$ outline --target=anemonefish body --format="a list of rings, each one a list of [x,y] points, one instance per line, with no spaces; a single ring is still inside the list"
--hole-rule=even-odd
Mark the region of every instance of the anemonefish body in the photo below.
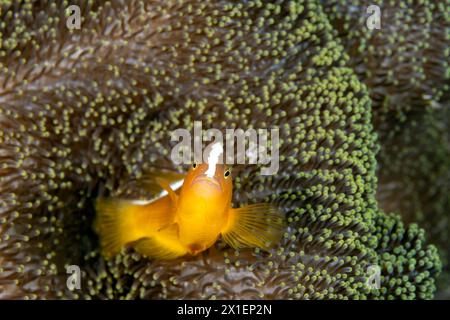
[[[186,255],[195,255],[209,248],[222,236],[223,240],[233,248],[252,247],[268,249],[279,241],[282,233],[284,220],[277,208],[269,204],[260,204],[250,205],[240,208],[232,208],[231,204],[232,196],[232,179],[229,169],[223,165],[217,165],[213,174],[208,173],[208,163],[193,166],[184,178],[181,188],[175,192],[171,186],[176,175],[166,175],[160,174],[152,177],[150,185],[154,182],[160,186],[167,194],[154,201],[147,203],[141,203],[129,200],[98,198],[96,204],[97,216],[94,227],[99,236],[103,256],[108,258],[118,253],[123,246],[130,244],[139,252],[147,257],[159,259],[172,259]]]

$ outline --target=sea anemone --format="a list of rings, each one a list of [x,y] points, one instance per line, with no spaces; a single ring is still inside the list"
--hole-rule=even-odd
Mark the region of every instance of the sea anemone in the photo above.
[[[346,1],[323,1],[325,10],[335,30],[350,57],[350,64],[357,74],[360,80],[366,84],[373,102],[373,121],[380,141],[381,149],[377,157],[379,182],[377,196],[381,208],[387,212],[394,211],[400,213],[407,223],[416,222],[427,231],[431,238],[431,242],[438,245],[445,269],[439,282],[442,290],[447,289],[450,277],[449,261],[450,251],[448,244],[450,240],[450,197],[448,192],[450,177],[450,139],[448,134],[450,122],[449,103],[450,52],[448,46],[450,19],[448,13],[449,1],[405,1],[400,3],[396,1],[373,1],[359,0],[350,2]],[[369,30],[366,25],[367,8],[374,4],[379,6],[381,15],[381,30]]]
[[[334,27],[335,33],[340,39],[350,57],[350,64],[357,74],[360,80],[368,86],[373,103],[374,123],[376,128],[400,123],[406,121],[409,113],[420,112],[425,108],[448,100],[450,72],[449,63],[450,52],[448,46],[448,30],[450,26],[450,17],[447,12],[450,4],[449,0],[437,1],[377,1],[363,0],[351,1],[333,0],[323,2],[325,11]],[[369,30],[366,22],[371,13],[366,10],[372,5],[377,5],[380,9],[380,29]]]
[[[259,1],[118,1],[73,1],[81,7],[81,29],[70,30],[66,27],[67,1],[57,5],[51,1],[19,1],[1,4],[0,44],[0,178],[0,297],[9,298],[249,298],[339,299],[411,297],[432,298],[440,263],[435,248],[426,244],[424,232],[416,227],[403,228],[398,218],[390,218],[378,209],[376,198],[376,154],[378,146],[371,122],[371,102],[368,91],[349,66],[349,59],[318,1],[278,1],[274,3]],[[128,248],[108,261],[98,255],[98,240],[91,228],[94,215],[93,201],[97,196],[126,195],[142,192],[129,186],[150,167],[164,165],[180,171],[187,169],[170,161],[170,131],[181,127],[191,130],[194,121],[202,121],[203,128],[280,128],[280,170],[275,176],[261,176],[257,165],[239,166],[234,174],[234,205],[263,201],[275,203],[285,215],[288,223],[282,242],[269,253],[251,249],[236,251],[219,242],[207,252],[195,257],[172,261],[150,261]],[[67,265],[79,265],[82,271],[82,289],[71,291],[66,287]],[[367,284],[367,267],[378,264],[382,272],[381,287],[376,294]],[[412,281],[414,274],[420,274],[420,280]]]

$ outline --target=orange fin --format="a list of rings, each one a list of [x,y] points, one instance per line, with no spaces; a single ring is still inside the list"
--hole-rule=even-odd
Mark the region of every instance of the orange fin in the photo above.
[[[120,252],[121,248],[128,243],[135,241],[173,223],[174,217],[174,212],[170,199],[166,197],[149,204],[137,204],[132,200],[109,198],[98,198],[96,201],[96,218],[94,224],[94,229],[99,237],[102,254],[105,258],[109,258],[114,255]]]
[[[100,198],[96,200],[96,218],[94,222],[94,229],[99,236],[100,243],[102,254],[105,258],[109,258],[114,255],[120,252],[121,248],[127,243],[138,239],[133,236],[133,231],[130,227],[134,217],[134,213],[128,201],[117,199],[108,199]]]
[[[167,230],[171,228],[174,227],[174,223],[178,228],[178,223],[173,221],[176,219],[171,219],[173,220],[168,223],[161,225],[161,227],[156,231],[158,232],[160,232],[169,231]],[[178,236],[178,230],[177,232],[177,238]]]
[[[171,187],[169,182],[163,178],[159,177],[158,177],[155,179],[158,184],[167,192],[173,203],[176,207],[176,205],[178,201],[178,196],[173,190]]]
[[[168,170],[152,168],[146,171],[137,181],[138,185],[149,192],[153,195],[158,195],[164,190],[169,191],[157,181],[161,180],[170,186],[170,190],[176,190],[180,188],[183,182],[185,175],[180,173]]]
[[[268,249],[279,242],[281,238],[284,226],[284,218],[278,209],[272,205],[268,204],[255,204],[240,208],[230,209],[229,216],[229,220],[226,228],[222,231],[222,235],[225,242],[234,248],[251,247],[256,247],[264,249]]]
[[[185,255],[188,253],[187,249],[183,246],[179,240],[178,234],[179,230],[178,228],[178,224],[174,224],[160,232],[156,233],[150,237],[143,238],[134,243],[133,245],[136,251],[149,258],[157,259],[162,260],[169,260],[177,258]]]

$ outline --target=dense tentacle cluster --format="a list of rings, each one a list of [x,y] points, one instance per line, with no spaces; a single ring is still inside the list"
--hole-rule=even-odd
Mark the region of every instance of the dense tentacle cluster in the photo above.
[[[373,103],[374,124],[380,139],[381,148],[378,158],[378,175],[380,183],[378,189],[379,204],[386,212],[393,211],[399,212],[409,222],[418,222],[431,236],[432,242],[438,245],[446,271],[439,282],[443,288],[448,287],[450,273],[448,259],[450,252],[448,247],[450,230],[449,214],[450,210],[450,200],[448,190],[450,175],[450,146],[448,132],[450,122],[449,103],[450,52],[448,47],[450,24],[450,17],[448,13],[450,1],[405,1],[401,3],[397,1],[363,1],[323,1],[325,9],[350,58],[350,63],[362,81],[368,86]],[[381,30],[369,30],[365,24],[369,14],[365,14],[368,6],[374,4],[379,5],[381,16]]]
[[[379,258],[378,266],[380,266],[381,272],[380,290],[374,290],[370,292],[374,297],[384,299],[429,299],[434,297],[433,287],[435,288],[435,278],[441,267],[441,263],[438,257],[437,251],[434,246],[427,246],[424,242],[424,231],[415,224],[411,224],[406,227],[398,216],[381,214],[376,219],[377,223],[376,232],[378,239],[377,253]]]
[[[400,2],[393,0],[376,1],[360,0],[351,2],[339,0],[323,1],[324,7],[336,32],[350,57],[350,64],[363,82],[368,86],[373,103],[374,121],[377,127],[382,127],[388,123],[405,121],[409,113],[422,111],[425,107],[435,105],[439,102],[448,101],[450,75],[449,70],[450,52],[448,48],[450,21],[448,10],[450,4],[449,0],[437,1],[414,1],[410,0]],[[370,30],[367,26],[367,20],[374,11],[367,11],[370,5],[377,5],[380,9],[380,29]]]
[[[414,290],[419,298],[430,298],[434,289],[434,277],[439,268],[439,261],[433,247],[426,245],[424,233],[413,227],[405,231],[379,213],[375,198],[375,154],[378,148],[371,124],[371,101],[365,86],[358,80],[318,1],[280,1],[273,3],[258,1],[116,1],[107,2],[79,1],[83,18],[81,30],[68,31],[64,15],[68,3],[21,1],[2,5],[0,31],[0,179],[0,296],[28,298],[278,298],[311,299],[325,298],[412,297],[403,290]],[[135,195],[142,191],[127,187],[150,166],[170,166],[170,131],[181,127],[192,130],[194,121],[201,121],[204,128],[280,128],[280,171],[275,176],[261,176],[258,165],[236,167],[234,181],[234,205],[269,201],[279,206],[286,216],[288,226],[280,244],[269,253],[252,250],[234,251],[220,242],[208,252],[196,257],[167,262],[146,260],[128,248],[108,262],[99,256],[97,240],[91,229],[93,215],[93,199],[99,195]],[[383,271],[382,290],[375,295],[366,285],[367,266],[381,263]],[[82,268],[82,289],[72,292],[67,289],[65,266],[77,264]],[[415,266],[424,279],[416,283],[410,275],[417,269],[401,269],[404,264]]]
[[[450,195],[448,191],[450,186],[450,138],[448,129],[450,125],[450,108],[430,109],[419,115],[410,116],[409,121],[400,129],[394,130],[386,137],[379,156],[379,189],[376,195],[383,210],[400,212],[407,223],[416,222],[426,230],[431,241],[438,246],[444,267],[444,271],[438,283],[443,295],[448,288],[450,273],[449,265],[450,251],[448,245],[450,238]]]

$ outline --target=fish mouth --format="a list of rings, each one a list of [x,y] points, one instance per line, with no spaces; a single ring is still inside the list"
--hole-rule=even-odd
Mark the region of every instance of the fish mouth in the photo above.
[[[205,250],[205,247],[201,245],[197,244],[192,244],[188,246],[189,252],[192,255],[196,255],[201,252]]]
[[[197,183],[206,183],[210,186],[211,186],[220,190],[222,190],[221,184],[214,178],[210,178],[205,175],[201,175],[203,176],[200,176],[195,179],[194,180],[192,184],[193,185]]]

